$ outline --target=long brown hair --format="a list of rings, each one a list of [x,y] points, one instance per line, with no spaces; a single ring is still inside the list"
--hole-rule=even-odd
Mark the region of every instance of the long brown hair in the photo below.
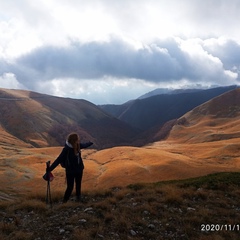
[[[80,140],[78,134],[76,133],[70,133],[67,138],[67,141],[72,145],[74,145],[75,142],[79,140]]]

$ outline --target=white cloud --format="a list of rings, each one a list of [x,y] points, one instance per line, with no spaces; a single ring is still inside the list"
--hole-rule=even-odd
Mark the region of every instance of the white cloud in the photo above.
[[[13,59],[21,55],[29,52],[35,48],[42,45],[41,44],[41,43],[34,31],[27,29],[26,28],[22,22],[20,22],[16,19],[12,19],[8,22],[0,22],[0,28],[1,34],[0,43],[1,47],[0,52],[0,56],[5,59]]]
[[[23,89],[25,88],[24,85],[23,85],[16,80],[18,79],[16,79],[14,74],[12,73],[5,73],[1,76],[0,77],[0,88],[15,89]]]
[[[215,0],[204,2],[200,0],[193,1],[189,0],[140,0],[136,1],[126,0],[117,1],[107,0],[41,0],[37,1],[27,0],[16,1],[0,1],[0,72],[2,87],[4,80],[8,79],[8,88],[12,83],[12,88],[18,87],[64,96],[80,96],[101,101],[117,102],[123,96],[129,99],[161,85],[167,86],[222,85],[239,83],[240,63],[240,34],[238,27],[240,20],[239,10],[240,0]],[[69,88],[73,84],[75,89]]]
[[[37,1],[25,0],[19,1],[9,0],[0,2],[0,23],[8,26],[8,30],[10,45],[15,49],[20,49],[19,45],[23,44],[25,38],[29,50],[43,44],[66,45],[69,39],[78,40],[82,42],[97,40],[105,40],[112,35],[122,36],[139,41],[152,41],[152,39],[176,36],[184,38],[194,38],[198,37],[203,38],[226,36],[235,40],[240,40],[240,34],[237,27],[240,20],[240,16],[238,12],[240,5],[239,0],[215,0],[204,3],[199,0],[192,1],[188,0],[174,0],[170,1],[160,0],[140,0],[136,1],[126,0],[120,1],[98,0],[80,1],[70,0],[41,0]],[[17,50],[14,54],[19,54],[24,51]],[[0,28],[1,32],[5,29]]]
[[[65,79],[54,79],[50,81],[46,82],[42,82],[36,85],[35,91],[56,96],[64,97],[68,97],[80,99],[85,99],[92,102],[96,104],[107,104],[105,103],[114,104],[122,104],[130,99],[134,99],[153,89],[158,87],[158,84],[150,84],[144,81],[136,79],[116,79],[108,77],[104,77],[103,79],[99,80],[80,80],[71,78]]]

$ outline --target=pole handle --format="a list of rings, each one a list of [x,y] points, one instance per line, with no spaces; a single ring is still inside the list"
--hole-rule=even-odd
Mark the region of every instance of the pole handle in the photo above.
[[[47,161],[46,164],[46,171],[49,172],[48,169],[49,171],[50,165],[50,161]]]

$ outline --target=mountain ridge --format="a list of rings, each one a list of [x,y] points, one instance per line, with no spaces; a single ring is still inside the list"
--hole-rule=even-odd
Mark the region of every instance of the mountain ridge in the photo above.
[[[148,130],[151,128],[162,125],[170,120],[176,119],[180,117],[187,112],[191,110],[201,104],[221,94],[234,89],[239,88],[234,85],[226,87],[221,87],[210,89],[184,93],[166,94],[155,95],[148,98],[140,99],[133,100],[128,102],[121,105],[101,105],[100,107],[106,112],[112,115],[120,120],[125,122],[130,125],[138,128],[144,131]]]
[[[115,145],[127,144],[132,137],[136,134],[136,130],[130,127],[126,124],[102,111],[102,110],[95,105],[85,100],[81,100],[68,98],[63,98],[22,90],[12,90],[0,89],[0,106],[1,118],[0,122],[1,126],[6,132],[35,147],[45,147],[51,145],[62,145],[67,134],[72,131],[76,131],[80,133],[83,141],[88,140],[94,141],[96,147],[105,147]]]
[[[227,172],[239,171],[240,167],[240,142],[239,144],[240,134],[239,130],[240,122],[240,89],[236,89],[223,94],[195,108],[172,122],[172,125],[166,128],[164,141],[155,141],[140,147],[132,146],[115,146],[103,149],[86,149],[82,151],[82,155],[85,167],[83,181],[83,190],[106,189],[134,184],[156,182],[166,180],[172,180],[196,177],[218,172]],[[11,145],[11,142],[5,142],[0,138],[1,146],[0,144],[1,154],[0,158],[1,170],[0,181],[5,193],[9,194],[24,193],[33,189],[38,189],[45,192],[42,176],[45,171],[46,161],[54,161],[61,150],[63,146],[39,148],[20,145]],[[64,170],[60,167],[54,170],[55,181],[52,183],[54,191],[59,191],[63,192],[65,187],[63,183],[65,174]],[[156,130],[152,132],[152,136],[162,134],[162,129]]]
[[[240,138],[239,124],[240,126],[240,88],[227,92],[208,101],[193,109],[185,114],[180,118],[176,121],[170,133],[169,139],[178,137],[178,141],[188,142],[192,143],[203,142],[207,142],[231,139],[232,138]]]
[[[212,97],[233,89],[238,88],[235,86],[228,86],[230,87],[218,88],[200,92],[175,94],[160,95],[140,100],[133,100],[119,106],[118,110],[121,114],[118,119],[111,115],[100,107],[83,99],[62,98],[25,90],[18,90],[0,89],[0,111],[1,115],[0,124],[0,130],[3,136],[1,142],[4,142],[4,135],[9,142],[17,142],[21,145],[35,147],[42,147],[63,145],[68,132],[77,131],[81,137],[81,141],[93,141],[98,149],[124,145],[135,146],[142,146],[149,143],[165,139],[175,123],[177,119],[195,107],[208,100]]]
[[[139,97],[138,98],[138,99],[142,99],[150,97],[157,95],[166,94],[171,94],[186,93],[195,92],[203,90],[206,90],[206,88],[193,88],[179,89],[163,88],[156,88],[158,89],[154,89],[154,90],[142,95]]]

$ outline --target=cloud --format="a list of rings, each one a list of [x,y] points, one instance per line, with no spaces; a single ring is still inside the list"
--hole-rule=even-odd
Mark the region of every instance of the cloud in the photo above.
[[[0,87],[3,88],[17,89],[21,88],[19,89],[24,89],[24,87],[21,83],[20,84],[17,80],[14,75],[15,74],[9,73],[5,73],[1,76],[0,77]]]
[[[208,87],[214,85],[230,85],[239,83],[239,55],[240,47],[236,42],[220,39],[214,39],[202,40],[198,38],[185,40],[178,38],[170,38],[163,40],[157,40],[149,44],[145,44],[137,42],[124,40],[120,38],[114,37],[108,41],[102,42],[94,42],[86,43],[72,42],[68,47],[44,46],[34,50],[18,58],[13,62],[1,61],[0,76],[10,72],[18,85],[31,90],[66,97],[84,98],[97,103],[111,102],[110,99],[115,103],[134,98],[146,92],[158,87],[186,87],[203,86]],[[5,87],[1,82],[1,78],[0,86]]]
[[[225,69],[224,65],[234,64],[224,57],[225,64],[223,64],[221,58],[221,49],[216,49],[213,56],[213,50],[209,53],[204,47],[204,41],[199,39],[186,40],[176,39],[171,39],[163,40],[136,48],[137,47],[123,40],[115,38],[107,42],[94,42],[82,44],[74,42],[68,47],[62,48],[51,46],[41,47],[17,59],[15,64],[11,69],[21,83],[31,86],[36,81],[48,81],[54,79],[74,78],[75,79],[100,79],[107,76],[120,79],[140,79],[146,81],[158,83],[159,82],[176,81],[184,79],[195,82],[202,81],[217,81],[221,82],[235,80],[229,74],[225,74],[225,70],[231,71],[231,69]],[[231,54],[230,48],[224,52]],[[236,49],[240,50],[240,46],[234,45]],[[237,62],[239,57],[236,55]]]
[[[129,79],[117,79],[105,77],[106,78],[95,80],[80,80],[70,78],[66,79],[55,79],[50,81],[44,82],[38,82],[35,86],[38,92],[47,93],[51,95],[59,96],[64,97],[68,97],[80,99],[85,99],[90,101],[96,104],[117,104],[126,102],[131,99],[135,99],[147,92],[152,90],[154,86],[144,81],[139,80],[135,79],[127,80]]]
[[[240,21],[240,16],[238,10],[240,6],[239,0],[211,0],[203,4],[202,0],[188,1],[190,0],[174,0],[170,1],[160,0],[142,0],[134,1],[124,0],[120,1],[100,0],[91,0],[87,1],[79,0],[50,0],[52,1],[41,0],[37,1],[25,0],[19,1],[9,0],[7,1],[0,1],[0,28],[1,34],[0,45],[4,47],[5,51],[8,56],[16,56],[40,46],[50,45],[61,46],[66,46],[71,38],[82,43],[105,40],[113,34],[126,37],[146,43],[152,42],[153,39],[170,37],[193,38],[197,38],[206,39],[212,37],[216,38],[223,36],[240,41],[240,33],[237,26]],[[27,44],[24,44],[23,38],[27,40]]]
[[[211,0],[203,4],[201,0],[174,0],[170,1],[160,0],[119,1],[103,0],[65,0],[37,1],[25,0],[19,1],[9,0],[0,2],[0,87],[6,86],[6,79],[10,79],[7,86],[20,86],[30,90],[39,91],[56,95],[73,96],[103,96],[107,99],[117,97],[119,88],[120,95],[131,98],[129,88],[132,92],[132,96],[143,92],[145,87],[147,92],[150,88],[176,86],[180,87],[202,85],[206,86],[215,85],[227,85],[239,83],[240,63],[240,33],[237,26],[240,20],[238,10],[240,6],[239,0]],[[75,85],[75,91],[71,90],[70,85]]]
[[[218,39],[212,39],[206,40],[204,46],[203,46],[208,52],[217,57],[221,60],[225,68],[233,71],[240,68],[240,44],[230,39],[225,39],[222,38]]]

